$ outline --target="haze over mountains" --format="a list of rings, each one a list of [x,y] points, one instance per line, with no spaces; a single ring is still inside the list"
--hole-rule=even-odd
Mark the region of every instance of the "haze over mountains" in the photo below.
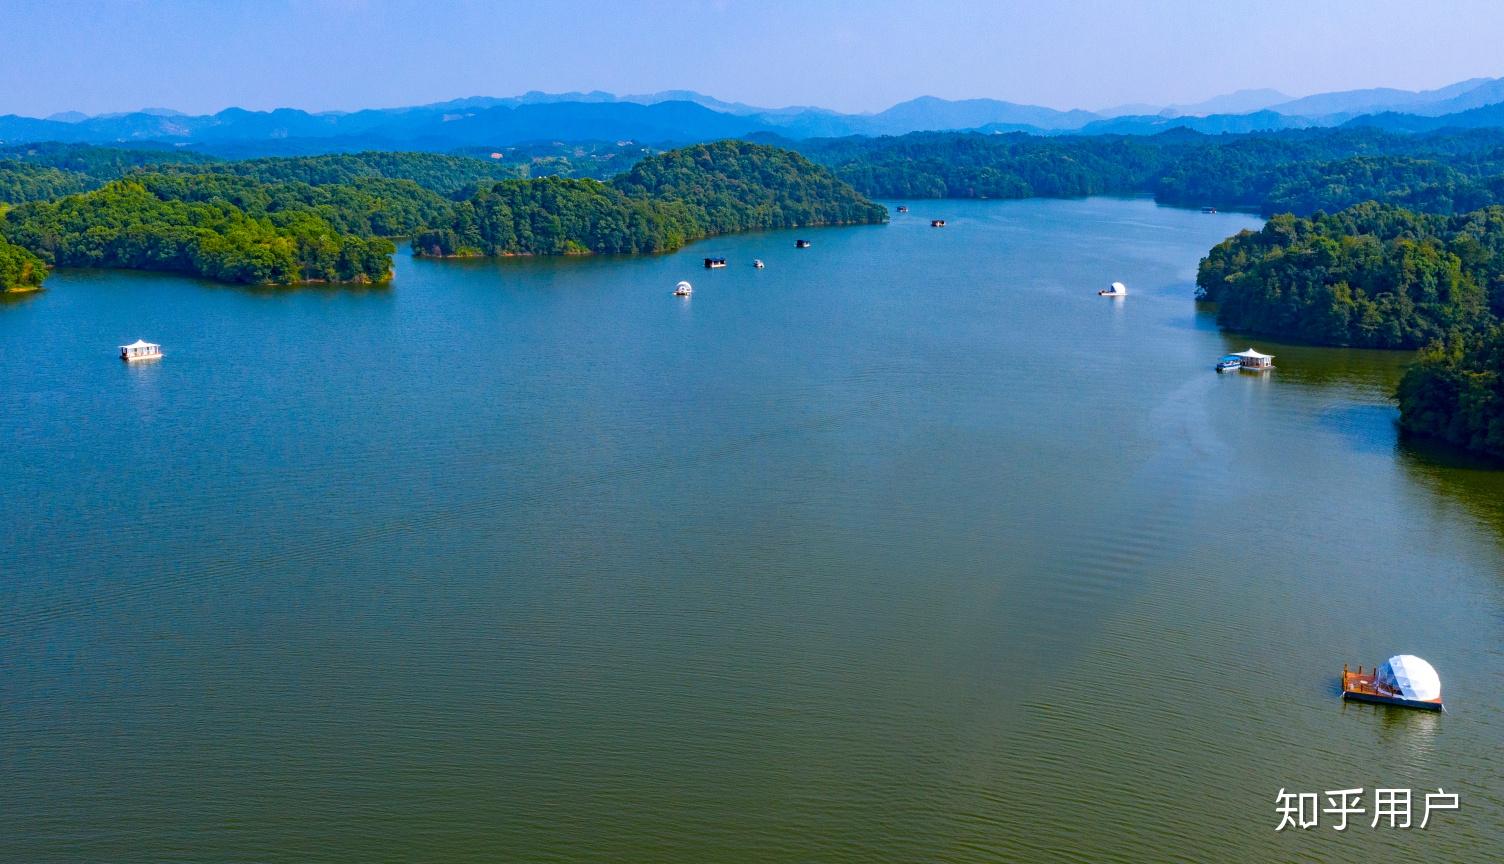
[[[761,135],[789,138],[896,135],[917,131],[964,130],[1042,134],[1152,134],[1179,127],[1207,133],[1263,131],[1317,126],[1366,125],[1402,132],[1504,124],[1504,78],[1475,78],[1426,92],[1376,88],[1290,97],[1275,90],[1243,90],[1188,105],[1125,105],[1094,111],[1057,109],[984,98],[952,100],[923,96],[871,114],[849,114],[811,106],[768,108],[732,102],[685,90],[622,96],[604,92],[530,93],[511,97],[470,97],[411,107],[315,113],[288,108],[257,112],[232,107],[212,115],[191,116],[166,108],[93,116],[68,111],[41,118],[0,115],[0,144],[44,141],[177,147],[224,155],[288,154],[370,149],[449,150],[462,147],[504,146],[539,141],[633,141],[661,144]]]

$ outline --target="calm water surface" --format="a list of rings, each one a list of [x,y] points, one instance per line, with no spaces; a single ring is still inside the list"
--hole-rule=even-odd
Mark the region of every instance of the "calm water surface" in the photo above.
[[[254,291],[144,274],[59,273],[45,294],[0,306],[0,490],[0,860],[21,862],[586,861],[1498,862],[1504,852],[1504,474],[1400,444],[1389,397],[1405,355],[1252,343],[1278,356],[1272,375],[1215,375],[1212,360],[1251,341],[1225,335],[1189,300],[1196,261],[1210,245],[1254,220],[1100,200],[918,203],[887,226],[805,232],[717,239],[659,258],[483,262],[399,261],[390,290]],[[1463,807],[1427,830],[1275,831],[1275,793],[1379,786],[1458,791]],[[1340,703],[1335,686],[1343,662],[1371,664],[1399,651],[1424,655],[1442,672],[1450,712],[1443,717]],[[124,366],[111,351],[139,337],[165,344],[163,362]],[[1094,296],[1114,278],[1131,287],[1122,302]],[[702,256],[727,255],[733,267],[706,273]],[[688,302],[669,295],[681,277],[697,286]]]

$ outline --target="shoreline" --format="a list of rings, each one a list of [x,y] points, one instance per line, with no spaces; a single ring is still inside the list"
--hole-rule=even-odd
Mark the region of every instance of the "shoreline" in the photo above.
[[[642,257],[672,254],[688,248],[693,244],[716,238],[737,236],[749,234],[851,227],[871,227],[891,224],[891,216],[878,221],[821,222],[795,226],[757,227],[733,231],[711,233],[686,240],[683,244],[670,249],[640,252],[600,252],[586,248],[555,253],[547,252],[518,252],[510,251],[493,254],[481,252],[459,252],[447,254],[435,254],[422,251],[410,245],[410,257],[437,260],[471,260],[525,258],[558,258],[603,256]],[[975,199],[956,199],[961,200],[979,200]]]

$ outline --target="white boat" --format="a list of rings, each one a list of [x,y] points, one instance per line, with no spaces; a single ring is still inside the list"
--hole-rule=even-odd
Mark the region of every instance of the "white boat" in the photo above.
[[[120,359],[129,362],[141,360],[157,359],[164,356],[160,345],[139,340],[131,344],[120,346]]]
[[[693,289],[691,284],[687,281],[680,281],[677,285],[673,295],[678,296],[691,296]]]
[[[763,269],[765,266],[764,262],[760,259],[755,259],[753,263],[753,267],[759,269]]]
[[[1109,296],[1113,297],[1120,296],[1125,296],[1128,292],[1126,286],[1120,282],[1113,282],[1109,288],[1098,291],[1098,296]]]

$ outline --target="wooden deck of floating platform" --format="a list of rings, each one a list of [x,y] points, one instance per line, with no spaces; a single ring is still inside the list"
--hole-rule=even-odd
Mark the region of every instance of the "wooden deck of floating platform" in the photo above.
[[[1356,672],[1350,670],[1344,663],[1342,682],[1342,698],[1346,700],[1392,705],[1435,711],[1441,711],[1445,709],[1441,699],[1429,700],[1416,700],[1390,694],[1377,688],[1375,681],[1377,668],[1365,674],[1361,665]]]

